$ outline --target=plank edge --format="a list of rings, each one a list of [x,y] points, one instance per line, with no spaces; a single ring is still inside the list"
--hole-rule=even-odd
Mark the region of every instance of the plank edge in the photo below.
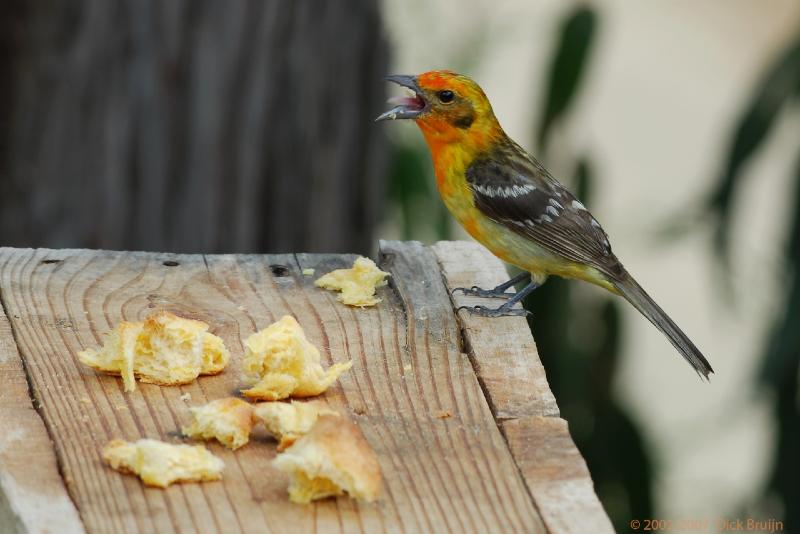
[[[34,401],[26,365],[19,350],[15,331],[6,311],[5,291],[0,282],[0,383],[3,387],[3,392],[0,396],[0,420],[14,425],[0,435],[0,530],[17,532],[48,532],[54,529],[66,533],[84,533],[85,529],[62,475],[50,432]],[[6,263],[12,255],[36,255],[38,249],[16,249],[0,247],[0,266]]]
[[[495,320],[472,317],[465,311],[457,314],[463,338],[463,346],[470,358],[498,425],[529,492],[548,530],[555,532],[584,532],[587,524],[591,524],[595,532],[614,532],[613,527],[595,491],[590,472],[568,430],[568,422],[561,417],[555,399],[543,374],[543,369],[530,331],[517,332],[533,350],[510,352],[502,349],[497,335],[486,335],[485,332],[496,333],[492,327],[476,328],[469,326]],[[482,279],[495,285],[509,278],[502,263],[477,243],[442,241],[432,247],[438,258],[445,285],[450,292],[458,284],[469,286],[465,280],[476,274],[469,269],[480,269]],[[481,366],[482,355],[476,354],[476,350],[488,351],[522,359],[526,356],[533,361],[522,366],[523,374],[520,384],[532,385],[534,389],[532,408],[523,405],[525,400],[499,383],[503,378],[484,376]],[[469,300],[455,297],[451,292],[451,300],[455,309]],[[524,323],[520,320],[513,324],[518,328]],[[569,503],[563,508],[558,502]]]

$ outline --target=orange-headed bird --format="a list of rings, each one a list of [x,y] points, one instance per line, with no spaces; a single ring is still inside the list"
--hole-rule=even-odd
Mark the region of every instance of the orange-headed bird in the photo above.
[[[432,71],[416,76],[394,75],[386,79],[414,91],[411,96],[394,99],[395,107],[379,116],[376,120],[413,119],[420,128],[431,152],[438,190],[447,208],[467,232],[499,258],[522,269],[524,273],[493,289],[461,288],[466,294],[509,299],[496,310],[481,306],[470,307],[471,312],[485,316],[524,315],[526,310],[515,309],[515,305],[552,275],[584,280],[624,297],[669,339],[672,344],[700,375],[706,378],[713,371],[708,361],[691,341],[630,275],[613,253],[606,233],[585,207],[534,158],[506,135],[495,116],[489,101],[480,87],[471,78],[448,71]],[[514,294],[506,293],[506,289],[523,280],[530,280],[525,288]]]

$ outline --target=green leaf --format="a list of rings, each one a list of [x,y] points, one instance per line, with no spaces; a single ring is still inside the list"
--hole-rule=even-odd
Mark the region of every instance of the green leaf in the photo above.
[[[800,299],[800,158],[798,158],[795,174],[797,179],[795,185],[794,214],[789,233],[787,248],[787,286],[784,294],[788,295],[784,307],[783,312],[773,326],[759,376],[759,380],[778,389],[790,386],[799,379],[797,370],[800,366]]]
[[[719,254],[718,259],[727,265],[730,233],[730,219],[735,193],[740,184],[741,171],[748,160],[764,142],[784,104],[794,95],[800,95],[800,37],[772,64],[758,86],[748,106],[740,118],[716,187],[709,198],[708,207],[716,215],[714,244]]]

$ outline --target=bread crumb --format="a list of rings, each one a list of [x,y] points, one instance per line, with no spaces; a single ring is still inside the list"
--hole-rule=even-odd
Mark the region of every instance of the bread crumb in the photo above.
[[[308,503],[314,500],[346,493],[351,497],[370,502],[375,501],[380,495],[382,483],[380,466],[374,452],[369,446],[357,426],[346,418],[329,415],[323,415],[318,418],[308,433],[276,457],[273,461],[274,466],[290,475],[289,498],[294,503]]]
[[[196,439],[216,439],[230,449],[235,450],[248,443],[253,424],[253,406],[243,400],[235,398],[225,398],[212,401],[203,406],[190,408],[192,415],[192,423],[188,426],[182,428],[182,433],[186,436]]]
[[[118,405],[115,407],[117,411],[122,411],[130,409],[127,406],[123,405]]]
[[[189,392],[185,392],[180,396],[180,400],[187,402],[191,400],[192,398],[191,394]]]
[[[136,388],[134,377],[138,377],[140,381],[162,385],[176,385],[189,383],[200,375],[219,374],[229,362],[230,355],[221,338],[207,332],[209,326],[204,322],[182,318],[165,311],[152,313],[142,322],[122,322],[109,334],[101,350],[89,349],[77,353],[81,362],[99,371],[122,376],[125,391],[132,391]]]
[[[81,403],[88,404],[90,405],[93,404],[90,398],[84,396],[79,399]]]
[[[324,404],[318,401],[301,402],[291,401],[291,403],[277,402],[266,402],[255,405],[253,413],[256,420],[262,423],[269,434],[279,439],[277,450],[282,451],[293,444],[297,439],[306,434],[321,415],[328,415],[339,416],[338,412],[329,408]]]
[[[303,331],[295,319],[290,316],[285,316],[279,321],[252,335],[245,342],[246,351],[242,362],[243,380],[251,387],[241,391],[246,397],[261,400],[274,401],[290,397],[309,397],[321,394],[345,371],[352,367],[352,361],[334,364],[326,370],[322,369],[320,353],[317,348],[307,340]]]
[[[377,268],[376,264],[369,258],[360,257],[355,260],[352,268],[335,270],[324,275],[315,281],[316,286],[326,289],[340,291],[340,295],[337,297],[339,301],[347,305],[360,307],[373,306],[382,300],[375,296],[376,288],[387,284],[385,279],[390,274]]]
[[[137,474],[146,485],[165,488],[174,482],[187,482],[217,480],[221,478],[224,462],[212,454],[203,446],[177,445],[150,439],[141,439],[133,443],[116,439],[108,443],[102,450],[102,457],[111,468],[124,473]]]
[[[436,412],[435,417],[439,419],[444,419],[452,417],[452,413],[449,411],[445,410],[441,410]]]
[[[302,274],[306,276],[313,276],[315,272],[315,269],[311,268],[307,268],[302,270]]]

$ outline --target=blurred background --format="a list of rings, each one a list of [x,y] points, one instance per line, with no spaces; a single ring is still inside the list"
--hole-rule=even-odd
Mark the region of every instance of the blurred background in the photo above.
[[[716,371],[710,384],[700,382],[655,329],[619,300],[584,284],[552,279],[525,304],[534,312],[531,326],[560,407],[593,475],[597,491],[619,531],[633,518],[688,519],[782,518],[785,532],[800,532],[800,39],[800,4],[795,0],[650,0],[562,1],[392,0],[337,3],[307,0],[257,2],[78,0],[67,2],[7,0],[0,7],[0,246],[77,247],[194,252],[374,252],[377,239],[468,239],[445,212],[436,194],[428,154],[413,124],[372,124],[390,90],[381,77],[447,67],[470,75],[483,86],[507,132],[540,159],[589,206],[611,236],[617,256],[708,355]]]

